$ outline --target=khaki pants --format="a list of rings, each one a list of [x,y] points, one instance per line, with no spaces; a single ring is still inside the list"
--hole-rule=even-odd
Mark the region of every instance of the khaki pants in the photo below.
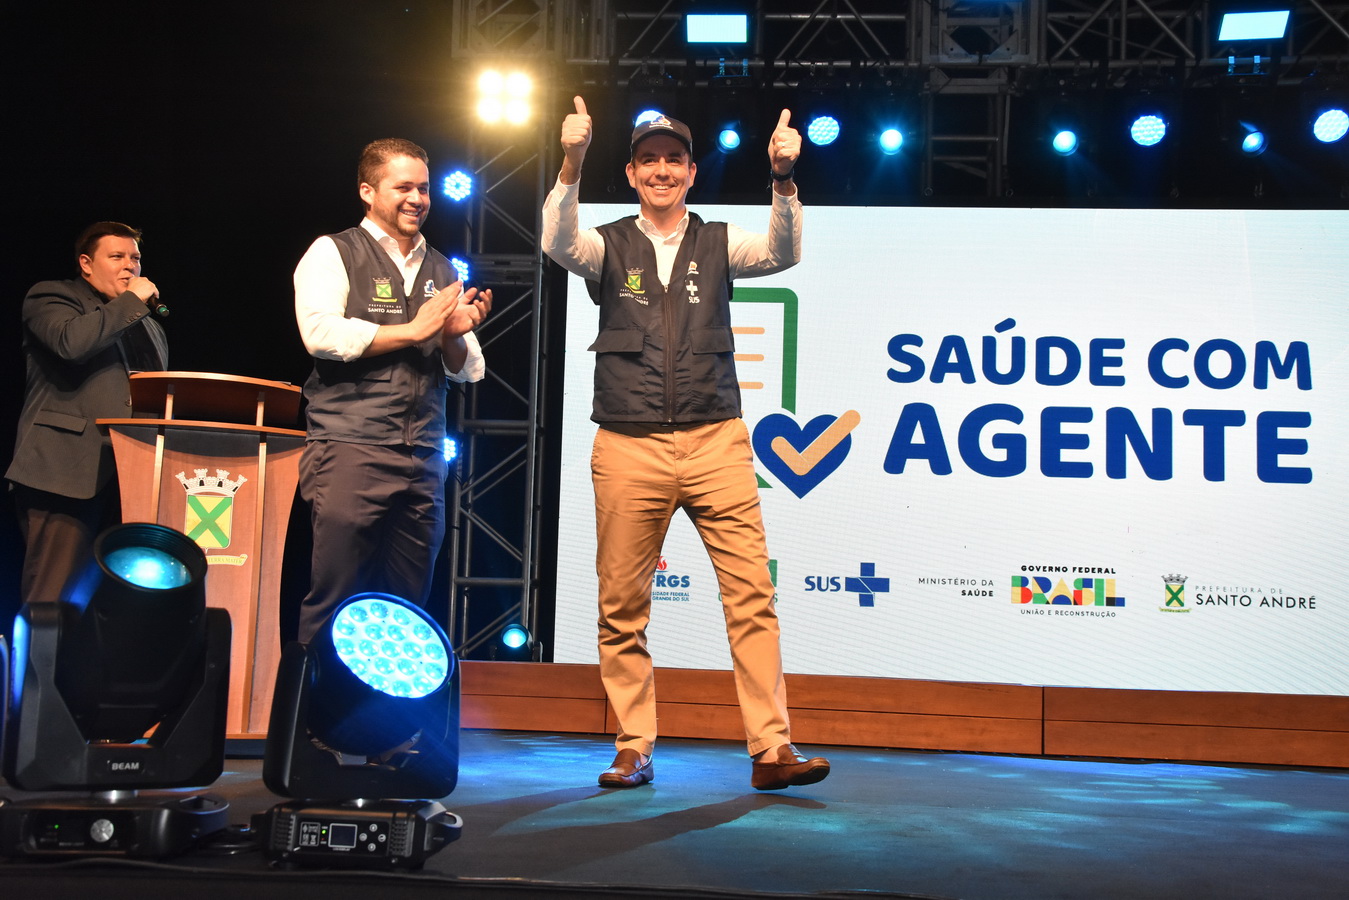
[[[599,428],[593,446],[592,473],[596,502],[600,672],[619,725],[616,747],[651,754],[657,734],[654,678],[645,632],[650,618],[652,579],[674,510],[683,508],[696,526],[717,574],[738,695],[750,755],[790,741],[777,618],[750,440],[744,421],[737,419],[686,426],[608,425]]]

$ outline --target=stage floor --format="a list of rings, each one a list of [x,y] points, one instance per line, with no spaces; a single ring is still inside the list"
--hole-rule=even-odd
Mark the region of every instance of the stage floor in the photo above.
[[[459,785],[444,803],[464,819],[462,836],[410,875],[272,869],[256,850],[228,856],[196,851],[161,863],[0,863],[0,893],[7,897],[238,897],[253,900],[323,896],[327,900],[453,890],[455,895],[741,897],[763,894],[981,898],[1320,898],[1349,896],[1349,771],[1040,758],[848,748],[802,747],[831,758],[834,772],[821,784],[771,793],[752,791],[743,745],[714,741],[664,740],[657,749],[655,783],[630,790],[599,790],[594,779],[612,757],[612,744],[605,736],[464,731]],[[280,801],[261,784],[259,759],[229,759],[226,774],[209,790],[229,800],[231,822],[244,827],[251,816]],[[0,787],[0,796],[18,799],[25,794]]]

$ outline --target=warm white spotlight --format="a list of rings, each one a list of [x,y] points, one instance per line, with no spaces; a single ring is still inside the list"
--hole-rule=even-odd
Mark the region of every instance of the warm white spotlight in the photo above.
[[[477,110],[480,120],[488,124],[500,124],[521,125],[527,123],[533,114],[529,98],[533,91],[533,79],[524,72],[503,73],[493,69],[482,71],[478,80],[478,97]]]
[[[529,121],[532,109],[526,100],[519,98],[509,98],[503,106],[503,113],[506,123],[513,125],[523,125]]]
[[[532,93],[533,81],[525,72],[512,72],[505,77],[504,92],[509,96],[519,98],[527,97]]]
[[[502,121],[505,115],[503,102],[499,96],[481,97],[476,108],[480,121],[487,124],[496,124]]]

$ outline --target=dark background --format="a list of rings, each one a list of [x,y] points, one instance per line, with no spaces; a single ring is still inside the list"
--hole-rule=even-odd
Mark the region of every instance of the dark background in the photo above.
[[[427,148],[435,173],[463,153],[455,65],[449,57],[450,4],[359,0],[340,4],[287,0],[270,3],[57,3],[6,2],[0,21],[4,83],[4,155],[10,188],[8,258],[0,268],[0,383],[6,385],[0,419],[0,465],[8,467],[25,382],[20,344],[20,306],[29,286],[41,280],[75,276],[74,238],[90,222],[112,218],[143,229],[144,275],[156,283],[173,314],[164,324],[170,340],[170,367],[303,383],[311,364],[295,329],[291,277],[295,264],[315,237],[357,224],[363,211],[356,192],[356,163],[362,146],[377,137],[404,136]],[[21,548],[12,507],[6,495],[0,522],[0,631],[6,633],[17,603]],[[432,244],[452,254],[459,238],[444,202],[434,205],[425,229]]]

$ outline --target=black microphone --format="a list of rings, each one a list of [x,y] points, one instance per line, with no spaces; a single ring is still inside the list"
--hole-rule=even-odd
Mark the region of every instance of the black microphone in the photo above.
[[[170,309],[156,296],[150,302],[151,312],[157,317],[162,319],[170,317]]]

